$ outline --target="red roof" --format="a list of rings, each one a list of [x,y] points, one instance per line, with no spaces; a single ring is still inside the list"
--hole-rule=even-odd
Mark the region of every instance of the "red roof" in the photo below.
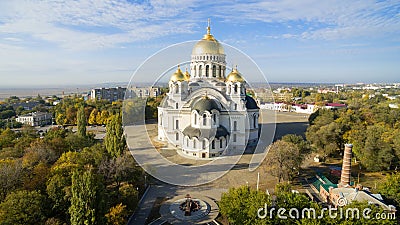
[[[327,103],[326,106],[337,107],[346,107],[346,104],[336,103]]]

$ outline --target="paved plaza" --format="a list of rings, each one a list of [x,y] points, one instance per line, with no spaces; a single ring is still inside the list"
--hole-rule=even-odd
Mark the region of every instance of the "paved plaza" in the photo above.
[[[252,171],[249,170],[249,165],[253,158],[253,154],[246,153],[241,156],[236,164],[225,174],[209,183],[198,186],[188,187],[176,186],[159,182],[151,186],[142,203],[135,214],[131,219],[129,224],[144,224],[150,212],[157,197],[165,197],[172,198],[189,193],[196,193],[216,201],[220,200],[222,193],[227,191],[231,187],[237,187],[245,185],[256,188],[257,184],[257,176],[260,175],[259,189],[272,191],[277,181],[275,177],[273,177],[269,174],[264,159],[258,168]],[[308,115],[284,112],[276,112],[276,130],[274,139],[278,139],[287,134],[298,134],[303,135],[308,125]],[[176,153],[176,150],[170,147],[159,145],[159,151],[166,160],[185,166],[181,168],[189,168],[207,164],[210,161],[190,159],[183,157]],[[140,149],[144,149],[151,146],[145,143],[151,141],[153,144],[155,140],[150,137],[146,140],[140,140],[141,135],[128,135],[127,141],[129,147],[134,146]],[[153,138],[156,134],[156,125],[151,124],[146,126],[149,133]],[[216,176],[217,171],[206,171],[203,176]],[[194,179],[204,180],[201,173]],[[272,126],[273,124],[266,123],[262,126]],[[214,166],[214,169],[220,167]],[[149,160],[152,159],[150,155]]]

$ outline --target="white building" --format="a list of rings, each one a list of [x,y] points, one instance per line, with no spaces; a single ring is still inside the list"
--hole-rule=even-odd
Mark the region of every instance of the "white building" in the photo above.
[[[260,104],[260,108],[269,110],[280,111],[289,111],[290,107],[291,106],[283,102],[267,102],[269,103],[265,103],[261,105]]]
[[[202,39],[195,44],[192,51],[190,70],[183,73],[178,66],[177,70],[171,77],[169,83],[169,91],[158,109],[158,140],[166,141],[179,148],[180,152],[191,157],[202,158],[214,157],[224,154],[230,154],[236,150],[244,150],[247,146],[256,144],[258,140],[258,126],[259,108],[255,100],[246,94],[245,80],[236,67],[225,77],[226,64],[223,46],[210,34],[210,26],[207,26],[207,32]]]
[[[298,113],[311,114],[315,112],[318,108],[315,104],[294,104],[296,103],[289,104],[281,102],[272,102],[268,103],[265,103],[261,105],[260,106],[261,109],[265,109],[270,110],[284,112],[294,112]]]
[[[292,106],[291,111],[294,112],[298,113],[311,114],[315,112],[318,108],[315,104],[292,104]]]
[[[91,99],[102,100],[100,99],[112,101],[123,100],[126,90],[126,88],[118,87],[114,88],[104,88],[92,89],[90,95],[90,99]]]
[[[50,125],[52,122],[52,118],[53,118],[51,113],[41,112],[34,112],[24,115],[18,116],[16,119],[17,123],[18,122],[32,126],[37,126]]]
[[[129,88],[127,94],[129,95],[131,95],[127,97],[136,96],[145,98],[150,97],[156,97],[160,95],[161,95],[161,89],[158,87],[141,87],[143,88],[137,87],[133,87],[133,86]]]

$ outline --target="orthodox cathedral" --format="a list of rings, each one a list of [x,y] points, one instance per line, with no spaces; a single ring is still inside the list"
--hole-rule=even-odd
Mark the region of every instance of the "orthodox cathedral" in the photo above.
[[[249,145],[257,145],[259,134],[258,124],[259,108],[255,100],[246,94],[246,81],[236,67],[227,75],[224,48],[210,33],[210,24],[208,24],[207,31],[203,38],[194,45],[191,56],[190,71],[182,72],[179,66],[172,75],[169,82],[169,91],[158,109],[158,140],[167,141],[174,146],[178,147],[183,155],[198,158],[210,158],[233,152],[237,150],[243,150]]]

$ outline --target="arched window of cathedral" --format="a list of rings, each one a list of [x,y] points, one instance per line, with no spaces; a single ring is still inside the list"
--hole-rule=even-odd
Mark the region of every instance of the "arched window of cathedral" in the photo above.
[[[179,140],[179,133],[176,133],[176,140]]]
[[[222,66],[220,64],[219,69],[219,77],[222,77]]]
[[[207,125],[207,121],[206,114],[203,114],[203,126]]]
[[[179,129],[179,120],[176,120],[175,123],[175,128],[178,129]]]
[[[215,149],[215,138],[212,142],[212,149]]]
[[[196,77],[197,75],[196,65],[192,68],[194,68],[195,74],[194,76]]]
[[[254,114],[254,128],[257,128],[257,116],[258,115]]]
[[[237,141],[237,137],[236,134],[233,134],[233,142],[236,142]]]
[[[197,123],[197,115],[198,114],[194,113],[194,125],[198,124]]]
[[[188,148],[189,146],[189,138],[186,138],[186,144]]]
[[[236,131],[237,131],[237,121],[234,121],[233,130]]]
[[[234,110],[237,110],[237,104],[235,102],[234,106]]]
[[[198,69],[199,73],[199,77],[203,76],[202,75],[202,67],[203,66],[199,65],[199,71]]]
[[[213,124],[216,125],[216,114],[213,114]]]
[[[206,65],[206,77],[209,77],[209,65]]]
[[[234,93],[236,94],[238,91],[238,85],[236,83],[234,86]]]
[[[175,86],[175,93],[179,93],[179,87],[177,83]]]
[[[206,149],[206,143],[205,139],[203,139],[202,144],[202,148],[205,149]]]
[[[213,65],[212,72],[213,77],[216,77],[216,67],[217,66]]]
[[[197,140],[195,139],[193,139],[193,148],[195,149],[197,144]]]
[[[179,107],[179,104],[177,102],[176,104],[176,109],[180,108]]]
[[[222,150],[223,146],[223,139],[220,139],[220,147]]]

